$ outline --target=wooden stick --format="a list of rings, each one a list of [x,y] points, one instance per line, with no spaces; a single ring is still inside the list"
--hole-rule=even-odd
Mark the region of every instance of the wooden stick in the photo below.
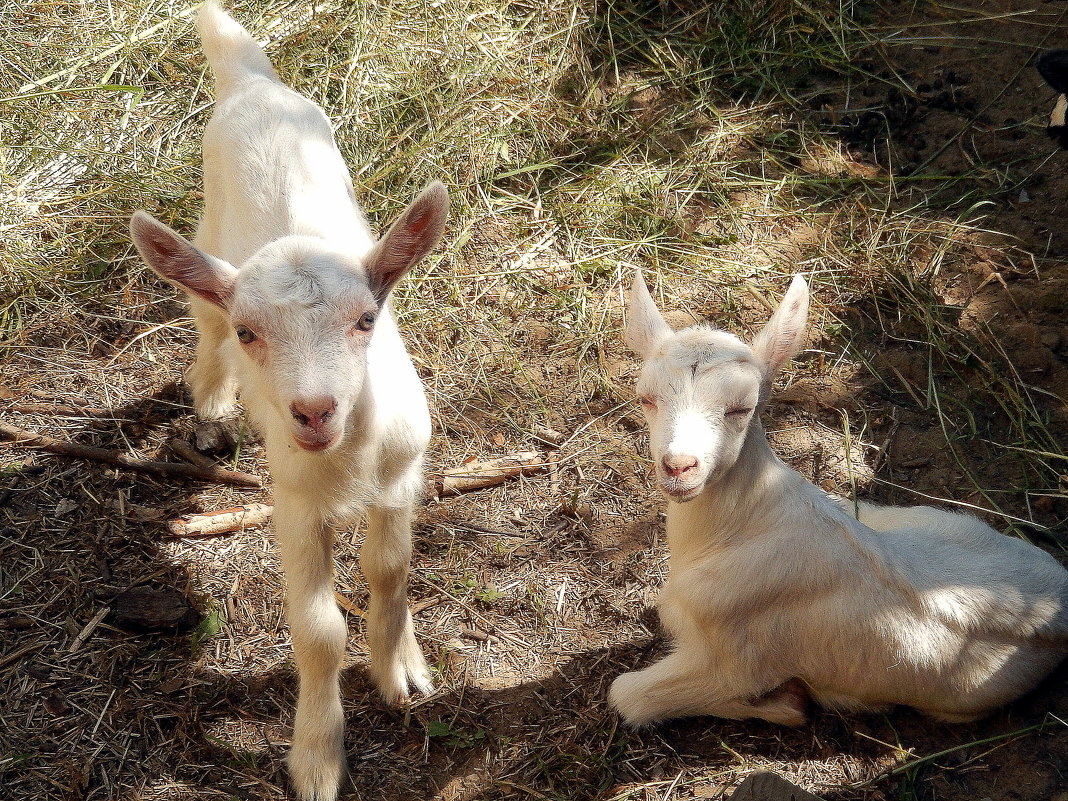
[[[167,525],[170,535],[174,537],[187,537],[205,538],[233,532],[249,527],[269,522],[274,508],[266,504],[257,503],[213,512],[196,514],[170,521]]]
[[[531,429],[537,439],[546,444],[557,448],[561,446],[567,437],[563,433],[542,425],[536,425]]]
[[[438,495],[455,495],[470,490],[494,486],[512,477],[537,473],[548,467],[542,454],[532,451],[517,453],[506,457],[480,462],[475,462],[445,471],[443,478],[434,483]],[[251,504],[243,506],[192,515],[170,521],[166,526],[171,537],[180,538],[192,537],[205,538],[234,532],[243,528],[268,522],[273,514],[273,507],[265,504]],[[441,524],[488,534],[514,536],[515,532],[502,531],[446,519],[440,520]]]
[[[63,404],[51,403],[10,403],[7,408],[21,414],[32,414],[102,418],[119,421],[125,418],[115,416],[115,412],[109,409],[90,407],[79,408]]]
[[[8,440],[59,455],[105,463],[119,468],[149,473],[170,478],[176,477],[191,478],[259,489],[263,482],[256,476],[219,467],[205,468],[188,464],[142,460],[116,451],[61,441],[0,422],[0,440]]]
[[[216,467],[216,463],[210,458],[199,452],[194,447],[184,440],[178,437],[172,437],[168,442],[168,447],[174,454],[188,463],[209,469]]]
[[[508,456],[484,461],[478,461],[444,471],[443,478],[435,482],[435,491],[439,497],[455,495],[468,491],[490,487],[503,483],[508,478],[524,475],[531,475],[546,469],[547,464],[543,455],[535,451],[530,451],[512,454]]]

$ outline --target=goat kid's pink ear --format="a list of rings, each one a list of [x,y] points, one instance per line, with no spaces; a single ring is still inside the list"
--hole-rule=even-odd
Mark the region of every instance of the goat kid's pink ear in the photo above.
[[[631,290],[625,333],[625,344],[645,359],[649,358],[663,341],[672,334],[672,330],[654,303],[640,270],[637,270]]]
[[[450,204],[447,190],[441,182],[436,181],[428,185],[402,213],[368,255],[364,264],[372,291],[378,301],[382,302],[399,279],[434,248],[442,236]]]
[[[753,340],[752,347],[756,355],[766,366],[766,378],[770,382],[787,361],[799,351],[803,341],[809,305],[809,291],[807,283],[801,275],[796,274],[785,296],[765,327]]]
[[[143,211],[136,211],[131,220],[130,230],[133,243],[144,260],[156,273],[169,282],[190,293],[213,303],[225,309],[231,303],[237,271],[233,266],[202,251],[170,228]]]

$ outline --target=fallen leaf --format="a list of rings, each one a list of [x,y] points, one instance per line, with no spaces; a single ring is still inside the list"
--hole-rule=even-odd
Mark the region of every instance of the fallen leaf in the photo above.
[[[70,707],[65,700],[61,693],[57,691],[50,694],[45,698],[43,704],[46,711],[54,717],[64,716],[70,711]]]

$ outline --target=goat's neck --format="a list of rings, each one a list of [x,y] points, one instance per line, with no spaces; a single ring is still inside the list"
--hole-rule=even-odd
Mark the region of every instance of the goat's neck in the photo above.
[[[667,530],[672,562],[686,561],[703,553],[740,542],[759,535],[770,524],[796,513],[797,504],[802,495],[811,495],[816,489],[799,474],[784,464],[768,445],[763,427],[758,419],[753,419],[737,461],[715,484],[707,486],[697,498],[685,504],[668,503]]]

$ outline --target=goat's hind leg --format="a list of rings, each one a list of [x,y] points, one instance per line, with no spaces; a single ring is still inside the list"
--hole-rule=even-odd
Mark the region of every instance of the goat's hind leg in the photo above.
[[[608,699],[630,725],[641,726],[665,719],[701,715],[710,715],[730,719],[758,718],[785,725],[800,725],[806,721],[805,705],[808,699],[789,682],[760,697],[752,688],[730,686],[711,664],[699,664],[677,652],[646,669],[621,675],[614,681]]]
[[[348,630],[334,596],[332,551],[333,531],[313,506],[301,503],[298,495],[279,486],[276,490],[275,528],[285,576],[287,614],[299,677],[298,699],[291,750],[287,759],[293,784],[301,801],[333,801],[347,772],[343,742],[344,718],[340,697],[339,673]]]
[[[370,596],[367,613],[367,634],[371,660],[370,670],[373,681],[388,703],[398,703],[408,698],[410,686],[425,694],[432,689],[428,667],[415,638],[412,619],[407,602],[407,582],[412,551],[411,525],[413,512],[411,504],[398,507],[369,506],[367,513],[367,533],[360,555],[361,567],[369,586]]]

